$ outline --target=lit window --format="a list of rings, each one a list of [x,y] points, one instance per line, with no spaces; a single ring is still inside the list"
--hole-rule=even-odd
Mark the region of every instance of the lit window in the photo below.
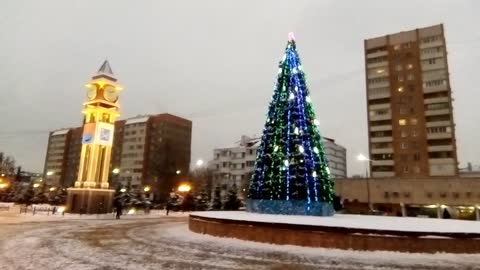
[[[382,69],[378,69],[376,72],[379,74],[384,72],[386,70]]]
[[[408,68],[409,70],[413,68],[413,65],[412,64],[408,64],[407,66],[407,70]]]
[[[401,46],[399,45],[394,45],[393,49],[394,47],[394,50],[400,50]]]
[[[401,126],[405,126],[406,124],[406,120],[404,119],[400,119],[399,122],[400,127]]]
[[[398,89],[398,92],[403,92],[404,91],[404,87],[398,87],[397,91]]]
[[[418,121],[417,120],[416,118],[411,118],[410,121],[411,126],[412,125],[416,125]]]

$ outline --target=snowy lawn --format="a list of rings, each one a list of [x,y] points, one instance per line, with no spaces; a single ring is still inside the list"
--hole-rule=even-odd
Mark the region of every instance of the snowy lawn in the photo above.
[[[480,233],[480,221],[473,221],[446,219],[420,218],[410,217],[369,216],[365,215],[351,215],[337,214],[331,217],[296,216],[288,215],[280,215],[258,214],[241,211],[213,211],[209,212],[193,212],[192,215],[205,217],[258,222],[293,224],[351,228],[385,230],[409,231],[424,232],[445,232]]]
[[[344,270],[359,269],[379,270],[402,269],[427,269],[434,270],[467,269],[480,269],[480,255],[448,254],[411,254],[391,252],[362,252],[265,244],[198,234],[188,231],[187,214],[177,213],[167,218],[164,213],[153,218],[142,216],[129,216],[117,221],[112,217],[98,218],[90,216],[60,218],[56,216],[30,216],[16,217],[18,222],[0,224],[0,269],[5,270],[64,270],[113,270],[204,269],[212,270],[221,269],[262,269],[281,270],[340,269]],[[8,219],[19,215],[12,213]],[[0,217],[5,220],[5,212]]]

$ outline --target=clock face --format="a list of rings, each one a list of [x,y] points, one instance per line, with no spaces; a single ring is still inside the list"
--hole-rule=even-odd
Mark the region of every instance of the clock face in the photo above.
[[[89,100],[91,100],[95,98],[97,94],[97,90],[95,86],[91,86],[87,91],[87,96]]]
[[[118,94],[114,87],[112,86],[105,86],[104,91],[103,90],[104,97],[107,101],[112,102],[116,102],[118,99]]]

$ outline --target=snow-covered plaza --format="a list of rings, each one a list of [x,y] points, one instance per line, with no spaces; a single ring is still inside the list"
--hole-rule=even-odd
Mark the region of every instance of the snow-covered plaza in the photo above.
[[[436,269],[480,269],[480,255],[448,254],[411,254],[392,252],[361,252],[264,244],[197,234],[188,230],[187,221],[188,214],[175,213],[167,217],[163,212],[153,212],[149,215],[128,215],[119,220],[110,215],[62,215],[48,216],[39,214],[34,216],[3,211],[0,215],[0,269],[10,270],[31,269],[67,269],[71,270],[144,269]]]

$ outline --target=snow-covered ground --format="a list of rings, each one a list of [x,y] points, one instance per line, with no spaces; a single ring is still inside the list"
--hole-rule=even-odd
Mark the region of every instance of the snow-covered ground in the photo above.
[[[16,213],[0,213],[0,220],[4,221],[0,226],[0,269],[7,270],[33,269],[37,270],[52,269],[86,270],[133,269],[137,270],[150,269],[252,269],[369,269],[373,270],[402,269],[430,269],[434,270],[455,269],[480,269],[480,255],[448,254],[410,254],[390,252],[361,252],[264,244],[232,239],[220,238],[193,233],[188,230],[186,214],[177,214],[167,217],[163,213],[153,216],[129,216],[117,221],[111,216],[83,216],[79,218],[70,217],[66,218],[47,216],[16,217]],[[15,223],[4,222],[12,218],[16,219]]]
[[[337,214],[331,217],[298,216],[286,215],[280,215],[258,214],[241,211],[213,211],[209,212],[194,212],[191,214],[205,217],[229,219],[234,220],[252,221],[259,222],[311,225],[335,227],[386,230],[408,231],[429,232],[447,232],[480,233],[480,221],[473,221],[446,219],[423,218],[407,217],[374,216],[362,215],[349,215]]]

